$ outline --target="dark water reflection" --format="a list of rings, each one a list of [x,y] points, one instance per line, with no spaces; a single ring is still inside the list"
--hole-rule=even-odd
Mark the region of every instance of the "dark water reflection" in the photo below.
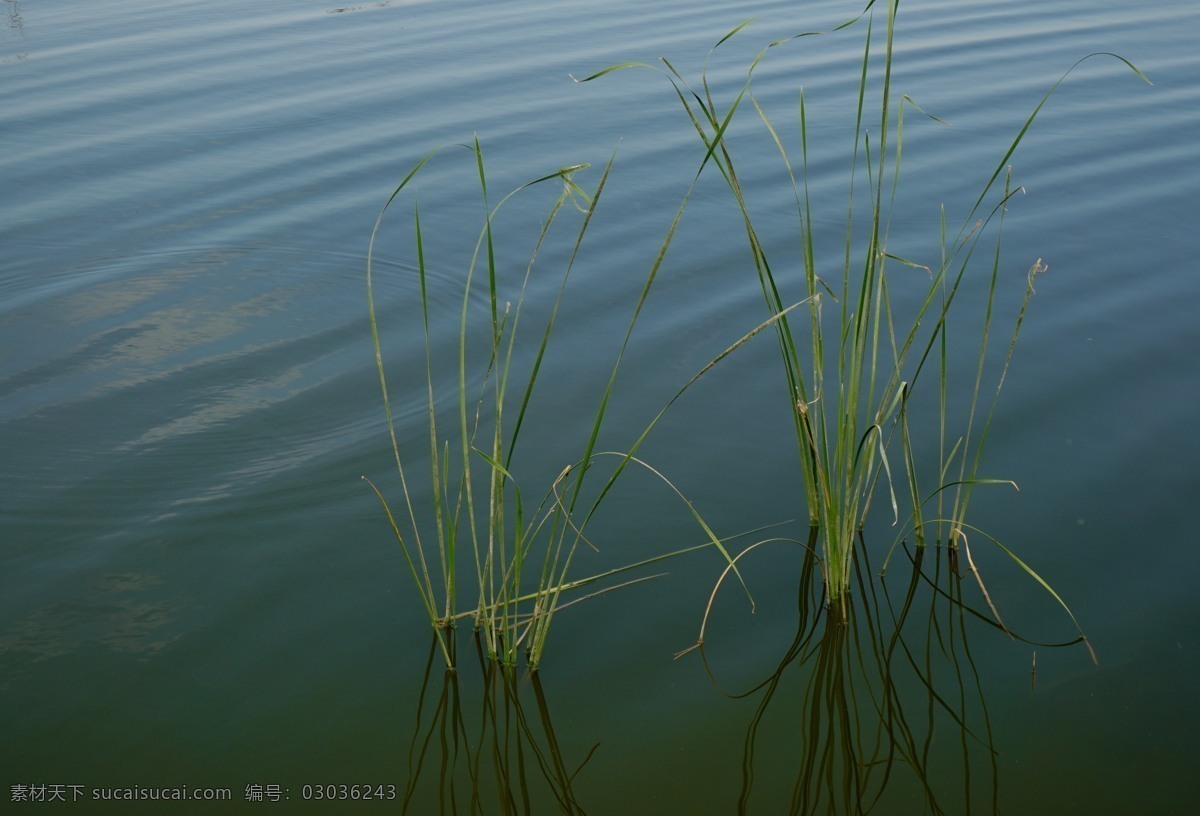
[[[488,660],[478,637],[472,637],[473,659],[461,660],[459,670],[445,670],[436,643],[432,643],[413,718],[415,725],[408,753],[408,781],[402,794],[403,813],[544,813],[585,814],[574,790],[574,778],[584,770],[592,751],[581,757],[565,756],[555,731],[539,673],[521,675],[516,669]],[[463,671],[471,674],[470,681],[459,682]]]
[[[750,714],[743,724],[741,741],[729,740],[719,750],[726,788],[739,790],[713,811],[745,814],[1000,813],[1004,780],[999,760],[1001,754],[976,653],[998,639],[1023,639],[968,602],[976,577],[959,569],[959,553],[940,548],[904,550],[908,558],[884,578],[873,575],[862,548],[856,558],[859,578],[844,618],[826,608],[816,555],[809,549],[798,579],[796,635],[770,673],[740,692],[722,687],[721,666],[709,660],[703,645],[696,650],[723,705]],[[463,632],[456,642],[472,655],[459,657],[458,671],[445,670],[435,643],[431,645],[423,683],[416,695],[403,801],[404,813],[586,813],[589,790],[604,784],[590,760],[604,758],[606,733],[580,734],[554,724],[543,681],[556,685],[551,672],[526,672],[487,661],[478,638]],[[1029,644],[1042,649],[1085,648],[1079,640],[1058,644]],[[1036,687],[1036,658],[1029,668],[1029,692]]]
[[[943,561],[947,553],[916,550],[909,575],[897,568],[886,582],[871,575],[862,548],[856,558],[859,578],[844,617],[825,608],[814,554],[807,556],[799,589],[797,635],[772,674],[751,690],[729,696],[757,701],[745,735],[738,813],[999,813],[997,750],[981,678],[971,653],[972,641],[980,633],[967,625],[961,585],[964,577],[952,569],[926,574],[926,560]],[[900,590],[893,600],[888,585]]]

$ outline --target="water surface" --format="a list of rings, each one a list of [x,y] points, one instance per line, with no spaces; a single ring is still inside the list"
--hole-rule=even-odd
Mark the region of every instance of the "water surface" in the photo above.
[[[585,85],[570,80],[614,63],[663,57],[694,79],[712,43],[745,18],[762,16],[712,58],[712,91],[729,100],[758,49],[790,34],[831,28],[859,11],[855,4],[720,3],[388,2],[340,6],[311,2],[56,3],[6,0],[0,27],[0,241],[0,692],[5,797],[18,785],[230,787],[234,799],[210,809],[248,810],[247,785],[286,786],[298,808],[303,784],[409,784],[413,740],[447,681],[436,671],[423,698],[429,631],[379,506],[360,475],[397,492],[367,322],[363,272],[372,223],[394,186],[433,147],[480,139],[497,192],[570,164],[590,162],[589,187],[615,148],[618,156],[562,313],[523,463],[533,482],[578,455],[638,290],[701,156],[697,138],[663,76],[628,70]],[[1017,282],[1035,258],[1047,260],[992,430],[986,470],[1018,482],[1022,491],[979,494],[976,520],[1039,570],[1069,603],[1097,651],[1040,649],[1031,691],[1032,648],[980,626],[971,640],[996,737],[1000,807],[1017,813],[1189,813],[1187,780],[1198,764],[1196,549],[1188,497],[1200,489],[1192,421],[1200,391],[1200,297],[1190,245],[1199,164],[1200,68],[1190,36],[1200,24],[1191,4],[1024,2],[978,5],[929,0],[903,4],[894,84],[947,126],[906,114],[905,194],[892,226],[896,250],[928,259],[935,251],[939,205],[959,219],[1042,94],[1078,58],[1095,51],[1120,52],[1154,80],[1149,88],[1113,59],[1089,60],[1059,89],[1010,163],[1026,193],[1006,217],[1005,270]],[[572,795],[587,813],[735,813],[742,782],[742,748],[756,702],[721,697],[696,660],[671,657],[692,642],[721,560],[710,552],[670,563],[668,576],[580,605],[558,621],[541,675],[543,712],[526,677],[514,687],[531,723],[548,713],[565,763],[577,768]],[[762,337],[683,400],[644,450],[724,535],[802,515],[797,469],[771,341]],[[626,445],[678,386],[765,315],[726,189],[713,174],[691,204],[622,368],[606,441]],[[843,220],[847,132],[862,28],[775,48],[756,71],[755,92],[795,152],[797,89],[810,105],[810,182],[833,205],[815,220],[819,238],[836,246]],[[452,347],[460,283],[479,221],[469,153],[450,147],[422,176],[418,194],[430,243],[430,290],[443,351]],[[714,654],[738,688],[765,676],[794,633],[795,554],[775,553],[747,569],[761,608],[751,617],[731,594],[712,635]],[[603,569],[700,540],[695,526],[659,485],[633,480],[595,530],[605,549],[586,569]],[[411,199],[386,222],[377,257],[386,354],[400,384],[422,359],[413,254],[404,237]],[[772,147],[745,119],[741,170],[754,191],[757,222],[781,258],[795,257],[793,208]],[[1071,639],[1074,630],[1050,599],[994,550],[975,550],[1008,623],[1046,641]],[[512,208],[503,262],[523,265],[547,198]],[[795,775],[767,761],[750,811],[786,810]],[[420,390],[398,384],[393,398],[402,438],[419,451],[425,430]],[[795,689],[774,701],[767,745],[790,746],[787,722],[802,722]],[[473,658],[455,682],[473,729],[486,699]],[[411,812],[447,809],[425,767]],[[922,798],[902,789],[875,812],[919,812]],[[537,810],[554,806],[553,786],[531,772]],[[530,294],[544,305],[558,284],[549,275]],[[884,518],[870,535],[882,551],[893,535]]]

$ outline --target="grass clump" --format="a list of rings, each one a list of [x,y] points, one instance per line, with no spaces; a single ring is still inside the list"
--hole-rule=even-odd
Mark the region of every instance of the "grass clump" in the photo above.
[[[719,103],[708,82],[708,60],[695,87],[664,57],[659,65],[622,62],[579,80],[585,83],[629,67],[653,68],[666,78],[703,147],[694,176],[649,267],[581,452],[531,503],[513,474],[513,462],[564,291],[612,167],[611,158],[594,190],[587,192],[574,181],[585,164],[562,168],[522,185],[493,206],[479,140],[468,146],[483,206],[482,222],[465,275],[457,331],[456,383],[448,397],[436,388],[431,323],[420,207],[413,205],[412,229],[424,340],[428,478],[419,494],[412,489],[391,411],[373,295],[372,255],[384,215],[438,151],[424,157],[394,190],[374,224],[367,273],[372,335],[406,519],[400,523],[377,488],[448,666],[454,664],[453,641],[445,634],[459,619],[472,618],[492,658],[513,663],[520,647],[536,667],[563,594],[665,556],[578,580],[569,572],[589,522],[622,473],[634,464],[660,479],[679,497],[738,580],[737,559],[677,489],[636,454],[659,419],[700,378],[756,334],[773,333],[804,486],[804,504],[821,566],[826,604],[846,619],[857,545],[876,494],[884,493],[895,524],[907,518],[897,543],[911,536],[919,549],[931,539],[947,548],[955,565],[962,550],[994,615],[1000,619],[969,553],[967,512],[975,486],[1014,483],[980,475],[984,448],[1037,276],[1046,268],[1040,258],[1021,270],[1022,297],[1009,318],[1000,317],[1010,276],[1001,251],[1005,210],[1022,188],[1013,184],[1008,163],[1056,88],[1087,56],[1068,69],[1039,102],[1010,143],[955,229],[944,211],[923,258],[897,252],[891,230],[902,177],[905,113],[941,122],[892,87],[898,0],[870,0],[861,14],[833,29],[864,28],[851,137],[846,144],[848,196],[839,246],[832,251],[816,236],[815,213],[830,211],[828,201],[814,201],[809,183],[810,122],[804,91],[797,94],[798,139],[785,141],[753,89],[753,72],[771,50],[819,32],[807,32],[771,43],[755,56],[733,98]],[[627,450],[616,454],[596,448],[622,359],[693,194],[705,172],[717,172],[730,194],[767,315],[684,384]],[[739,113],[756,118],[777,157],[794,206],[799,262],[794,267],[776,263],[776,243],[759,232],[729,133]],[[514,353],[538,252],[567,212],[579,214],[556,294],[535,333],[532,359]],[[498,261],[496,214],[519,193],[552,185],[559,187],[521,272]],[[954,378],[949,349],[964,342],[950,331],[950,317],[966,313],[967,342],[979,344],[976,362],[964,385]],[[931,405],[935,439],[915,442],[913,413]],[[487,314],[481,343],[467,307],[477,291],[485,291]],[[460,603],[459,560],[472,566],[474,603]],[[585,476],[602,460],[613,465],[606,482],[584,494]],[[1063,601],[1022,559],[987,536],[1065,608]],[[997,363],[994,335],[1006,323],[1007,351]],[[751,24],[747,20],[717,41],[709,56]],[[936,446],[935,476],[919,452]],[[448,434],[443,409],[454,407]],[[1143,79],[1135,65],[1108,53]]]
[[[416,486],[393,417],[375,300],[375,244],[385,215],[440,149],[423,157],[392,192],[375,223],[367,261],[367,292],[373,345],[404,509],[399,520],[379,487],[367,480],[381,501],[447,666],[455,666],[453,629],[460,620],[471,619],[491,659],[514,665],[522,650],[531,668],[540,663],[555,614],[570,604],[653,576],[613,583],[617,576],[687,551],[714,546],[729,558],[723,543],[705,526],[707,542],[580,578],[570,577],[579,545],[596,549],[584,531],[620,476],[632,463],[665,484],[700,518],[668,479],[634,454],[599,450],[597,446],[622,360],[663,258],[660,253],[644,282],[578,459],[564,466],[533,504],[528,499],[512,470],[567,285],[614,161],[610,158],[596,187],[588,193],[574,179],[587,165],[567,166],[522,185],[492,206],[482,150],[477,139],[469,146],[483,207],[482,222],[462,283],[453,386],[448,390],[437,383],[444,366],[433,354],[436,337],[445,330],[431,319],[431,292],[420,206],[414,203],[411,232],[424,348],[423,381],[417,386],[424,394],[427,473]],[[553,184],[559,185],[523,270],[499,260],[497,214],[520,193]],[[578,216],[556,291],[531,337],[532,347],[517,342],[526,321],[527,296],[539,254],[567,212]],[[588,475],[601,461],[616,465],[600,491],[584,490]],[[482,329],[470,306],[480,289],[485,293],[486,315]],[[463,561],[474,577],[464,589],[459,576]],[[604,587],[582,597],[566,598],[598,582]],[[462,603],[463,592],[474,594],[474,602]]]
[[[822,253],[814,234],[815,213],[830,210],[829,202],[812,200],[808,181],[809,117],[803,90],[798,93],[799,142],[787,145],[752,89],[753,71],[772,49],[819,32],[808,32],[771,43],[754,57],[736,94],[721,104],[708,83],[708,59],[695,87],[664,57],[658,65],[623,62],[583,78],[584,83],[632,67],[651,68],[666,77],[704,148],[700,169],[717,171],[731,195],[779,349],[779,357],[805,488],[805,504],[811,527],[817,531],[828,604],[845,614],[855,548],[877,491],[884,490],[894,520],[912,518],[904,530],[922,547],[930,536],[954,551],[968,543],[967,508],[976,485],[1014,483],[981,476],[980,466],[991,419],[1038,274],[1047,267],[1038,258],[1020,278],[1025,294],[1012,320],[1006,356],[989,376],[989,353],[1006,276],[1000,249],[1005,209],[1022,188],[1013,186],[1008,162],[1055,89],[1085,57],[1065,73],[1044,96],[1009,145],[955,231],[948,227],[944,209],[930,259],[912,259],[892,250],[891,227],[901,181],[905,111],[941,122],[892,87],[898,0],[871,0],[861,14],[833,30],[860,24],[865,28],[851,140],[847,142],[849,190],[840,250]],[[779,269],[771,242],[757,229],[729,132],[738,114],[752,110],[778,155],[795,209],[801,269]],[[919,478],[910,407],[916,383],[936,391],[937,473],[932,489]],[[980,297],[968,325],[978,326],[978,356],[972,381],[962,390],[952,380],[948,348],[963,341],[950,333],[948,317],[970,311],[968,291]],[[966,425],[956,434],[950,405],[965,399]],[[750,24],[747,20],[719,39],[709,56]],[[1005,549],[1022,569],[1050,589],[1024,562]],[[1119,56],[1109,54],[1143,78],[1137,68]]]
[[[462,285],[454,386],[448,395],[435,382],[434,338],[444,327],[431,325],[429,276],[420,206],[413,204],[411,237],[415,258],[424,347],[424,382],[428,476],[417,489],[405,464],[391,407],[374,298],[374,251],[384,215],[439,150],[427,154],[401,181],[382,208],[372,233],[367,268],[367,288],[372,336],[394,458],[404,502],[404,523],[397,520],[380,489],[371,484],[383,504],[447,666],[455,665],[453,638],[448,633],[461,618],[473,619],[491,658],[514,663],[519,647],[526,646],[536,664],[547,623],[564,583],[570,555],[563,552],[572,531],[560,493],[568,468],[531,508],[510,470],[571,269],[590,222],[592,207],[602,191],[604,180],[588,194],[573,179],[587,165],[567,166],[522,185],[494,205],[490,203],[482,150],[477,139],[466,147],[473,159],[483,211],[482,223]],[[528,288],[540,248],[565,212],[577,210],[583,215],[555,297],[540,329],[533,359],[524,365],[514,356]],[[497,260],[495,220],[498,212],[521,191],[552,184],[559,187],[526,265],[516,282],[508,279],[511,269]],[[480,288],[485,292],[487,315],[483,342],[478,342],[470,306]],[[463,610],[460,560],[473,565],[475,603]],[[535,541],[550,541],[538,554],[533,551]],[[448,407],[453,419],[444,422]],[[471,390],[481,380],[478,394]]]

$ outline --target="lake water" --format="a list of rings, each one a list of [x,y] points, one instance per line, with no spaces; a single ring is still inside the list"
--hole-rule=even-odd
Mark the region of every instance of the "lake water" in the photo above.
[[[480,138],[493,198],[567,164],[591,163],[578,182],[592,190],[613,150],[617,158],[571,278],[523,444],[530,495],[580,454],[638,293],[704,151],[668,81],[645,69],[572,83],[610,64],[666,58],[694,84],[711,45],[745,18],[760,18],[713,54],[708,77],[722,109],[737,93],[750,60],[767,43],[808,30],[828,30],[859,12],[856,2],[627,2],[171,2],[4,0],[0,25],[0,765],[6,812],[395,811],[409,793],[409,812],[656,814],[803,813],[807,669],[793,665],[757,721],[764,692],[734,700],[715,688],[691,645],[723,559],[709,550],[663,563],[667,575],[572,606],[556,621],[538,678],[485,679],[464,632],[457,677],[429,667],[430,629],[367,475],[401,506],[366,313],[365,268],[371,228],[389,194],[430,149]],[[1010,161],[1021,195],[1005,218],[1006,309],[1019,299],[1028,265],[1045,258],[989,438],[983,471],[1021,487],[976,492],[973,520],[1035,568],[1067,602],[1095,649],[1034,647],[979,624],[954,644],[930,651],[960,660],[959,678],[937,689],[971,726],[955,730],[913,677],[899,683],[913,730],[937,714],[925,781],[946,813],[971,812],[1193,813],[1192,777],[1200,766],[1200,603],[1193,498],[1200,490],[1200,441],[1193,429],[1200,392],[1200,291],[1193,248],[1200,160],[1200,7],[1183,0],[973,4],[915,0],[900,9],[893,85],[947,125],[906,110],[903,193],[891,223],[892,252],[935,264],[939,205],[956,226],[1040,97],[1075,60],[1096,50],[1121,53],[1152,79],[1150,87],[1111,58],[1088,60],[1058,90]],[[764,335],[740,349],[676,405],[642,450],[723,536],[804,517],[803,496],[775,341]],[[711,167],[695,192],[622,363],[602,445],[625,447],[690,375],[767,316],[728,190]],[[481,221],[472,155],[452,147],[435,158],[384,222],[376,252],[377,296],[398,432],[408,455],[426,443],[417,278],[409,231],[414,200],[421,201],[436,352],[454,354],[462,280]],[[811,188],[817,237],[836,248],[844,225],[848,138],[865,25],[773,49],[756,70],[754,92],[798,157],[797,91],[807,96]],[[768,677],[795,634],[799,549],[764,550],[745,562],[757,613],[726,587],[708,633],[711,665],[726,690],[745,690]],[[577,568],[587,575],[704,540],[692,518],[659,482],[637,475],[612,497]],[[764,243],[795,259],[795,206],[776,150],[747,106],[731,135]],[[1052,598],[981,537],[971,549],[1006,624],[1037,642],[1073,640],[1076,630]],[[507,209],[500,264],[523,269],[554,192],[533,190]],[[230,801],[174,804],[101,801],[104,789],[229,788]],[[921,785],[900,761],[874,813],[931,812]],[[318,785],[394,786],[398,799],[344,805],[315,799]],[[895,534],[880,497],[865,539],[875,572]],[[530,309],[550,303],[557,272],[531,283]],[[970,373],[978,346],[952,348],[950,370]],[[571,242],[558,241],[538,263],[560,271]],[[979,749],[984,702],[995,758]],[[987,609],[976,584],[965,581],[966,601]],[[62,794],[74,805],[19,802]]]

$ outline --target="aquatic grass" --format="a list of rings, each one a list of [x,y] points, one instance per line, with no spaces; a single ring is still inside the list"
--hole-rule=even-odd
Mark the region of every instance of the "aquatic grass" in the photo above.
[[[593,193],[585,192],[572,178],[588,165],[568,166],[524,183],[492,205],[482,150],[477,139],[469,146],[483,208],[482,225],[464,277],[457,331],[456,388],[448,399],[435,386],[434,336],[445,328],[431,325],[429,278],[419,203],[413,205],[412,244],[415,253],[424,346],[424,384],[427,421],[429,474],[422,493],[428,497],[428,510],[420,510],[401,451],[391,407],[374,295],[374,252],[384,215],[439,150],[431,151],[410,170],[386,201],[373,228],[367,259],[367,288],[371,333],[394,461],[398,472],[409,532],[405,534],[380,489],[371,483],[384,508],[424,608],[437,633],[439,648],[448,666],[454,666],[453,646],[446,632],[463,616],[460,606],[459,561],[465,557],[473,564],[476,601],[469,614],[484,637],[490,657],[513,662],[529,621],[519,610],[529,599],[526,574],[533,547],[545,529],[566,529],[551,487],[536,508],[527,507],[519,484],[510,469],[571,270],[611,167],[611,160]],[[523,368],[514,355],[528,288],[539,253],[568,204],[582,214],[559,285],[540,331],[532,361]],[[515,282],[508,280],[497,256],[495,225],[499,211],[519,194],[548,182],[560,184],[522,274]],[[486,339],[480,349],[473,345],[471,304],[475,287],[486,287]],[[556,573],[543,567],[538,590],[531,596],[535,608],[553,588],[544,582]],[[438,423],[447,402],[456,407],[456,424],[447,436]],[[482,371],[479,394],[473,396],[468,385]],[[503,300],[502,292],[516,295]]]
[[[514,459],[567,284],[615,159],[614,152],[593,192],[585,192],[573,179],[586,165],[568,166],[523,184],[492,206],[488,201],[488,181],[479,140],[463,146],[470,151],[483,205],[482,223],[464,278],[458,322],[454,389],[449,398],[435,386],[434,340],[446,327],[431,321],[425,241],[419,206],[414,203],[411,242],[415,254],[424,347],[424,377],[429,473],[420,492],[411,485],[392,412],[374,294],[374,251],[384,215],[439,150],[424,156],[394,189],[377,218],[368,252],[367,287],[371,332],[394,461],[398,472],[408,530],[404,531],[380,487],[366,479],[381,502],[447,666],[455,665],[454,639],[448,632],[461,620],[471,619],[491,658],[513,665],[522,651],[533,669],[540,663],[556,612],[591,597],[655,577],[647,576],[612,583],[625,573],[699,549],[714,548],[729,560],[725,545],[667,476],[636,455],[641,439],[629,451],[599,451],[597,447],[624,356],[671,242],[683,208],[678,213],[642,285],[608,379],[600,395],[580,457],[563,468],[533,505],[513,472]],[[580,579],[572,570],[580,546],[598,549],[584,532],[613,486],[630,465],[648,473],[684,504],[706,534],[706,542],[649,557]],[[526,364],[515,351],[534,265],[557,220],[571,208],[582,214],[554,296],[535,339],[536,351]],[[514,197],[534,187],[556,182],[562,186],[541,226],[521,278],[509,281],[496,249],[497,213]],[[469,307],[478,278],[486,278],[485,341],[471,340],[479,331]],[[467,607],[460,603],[459,565],[465,559],[473,569],[476,601]],[[601,489],[592,494],[585,490],[585,476],[610,460],[615,466]],[[457,421],[448,435],[438,419],[450,403]],[[610,583],[581,598],[564,600],[565,595],[602,582]],[[773,321],[769,320],[726,351],[726,355]],[[516,296],[504,301],[500,293],[512,290]],[[480,380],[476,395],[468,385]]]
[[[839,31],[865,20],[851,138],[846,142],[848,189],[841,249],[836,257],[818,253],[813,214],[830,202],[815,202],[808,182],[810,122],[804,89],[796,95],[800,143],[789,148],[753,89],[753,73],[772,49],[821,33],[809,31],[767,44],[751,61],[740,86],[726,103],[718,103],[707,78],[713,54],[751,24],[749,19],[729,31],[711,48],[695,87],[664,57],[659,65],[623,62],[578,80],[586,83],[628,68],[652,69],[666,78],[704,148],[700,171],[714,167],[730,192],[777,341],[811,526],[818,531],[828,605],[846,614],[854,551],[878,488],[883,487],[894,524],[901,519],[900,495],[906,496],[918,546],[932,528],[935,540],[953,550],[966,543],[967,511],[974,487],[1012,482],[982,476],[983,448],[1037,276],[1046,267],[1039,259],[1024,276],[1025,291],[991,401],[983,416],[983,388],[999,292],[1009,284],[999,245],[1005,210],[1022,188],[1012,186],[1008,163],[1051,95],[1082,62],[1096,56],[1114,57],[1147,82],[1146,77],[1124,58],[1104,52],[1086,56],[1068,69],[1042,98],[1008,146],[952,236],[943,210],[932,262],[914,260],[890,249],[893,214],[901,184],[906,109],[938,124],[943,121],[892,88],[897,0],[870,1],[859,15],[830,30]],[[800,268],[779,270],[774,262],[775,240],[765,240],[752,217],[749,191],[739,175],[730,133],[738,112],[752,107],[779,157],[795,208]],[[950,414],[949,316],[962,313],[965,292],[983,293],[977,370],[969,389],[966,429],[955,436]],[[937,377],[938,484],[926,498],[918,478],[910,399],[918,382]],[[994,230],[997,238],[990,260],[981,262],[983,236]],[[935,524],[929,525],[925,507],[936,496]],[[1019,559],[1015,560],[1045,588],[1049,586]],[[894,301],[893,292],[904,289],[906,300]],[[794,315],[790,301],[808,305]],[[785,295],[799,278],[802,291]],[[903,314],[897,311],[899,302],[911,304]],[[908,483],[896,490],[901,475]]]
[[[981,475],[984,445],[1042,263],[1039,258],[1025,275],[1025,291],[987,411],[984,384],[999,294],[1009,281],[1000,249],[1005,210],[1017,194],[1007,164],[1051,95],[1079,64],[1093,56],[1114,56],[1145,81],[1138,68],[1115,54],[1091,54],[1068,69],[1036,105],[951,237],[943,208],[934,253],[938,259],[922,263],[889,249],[902,167],[905,110],[943,122],[891,88],[897,0],[870,1],[859,15],[830,30],[839,31],[866,20],[848,155],[848,194],[841,247],[831,256],[818,252],[813,213],[828,202],[814,202],[809,185],[809,113],[803,88],[797,93],[798,145],[788,146],[753,89],[753,72],[773,48],[821,33],[810,31],[770,43],[754,57],[730,102],[719,104],[708,82],[708,66],[716,50],[748,28],[753,19],[734,27],[711,48],[695,88],[672,64],[621,63],[577,80],[586,83],[627,68],[653,68],[666,78],[705,150],[641,286],[580,456],[561,470],[535,506],[528,502],[512,465],[564,291],[612,167],[614,152],[592,194],[573,181],[586,164],[562,168],[527,182],[492,205],[482,151],[477,138],[469,149],[482,203],[482,223],[465,276],[459,322],[454,403],[457,423],[448,437],[438,425],[444,398],[435,391],[432,340],[444,327],[432,327],[420,206],[413,206],[412,244],[415,249],[424,337],[430,507],[418,511],[405,469],[391,411],[373,295],[372,257],[383,216],[438,150],[421,159],[394,190],[376,220],[368,253],[367,285],[372,338],[409,532],[403,533],[381,490],[374,485],[449,666],[454,652],[444,632],[465,616],[473,618],[491,657],[511,664],[522,647],[531,666],[538,665],[562,595],[658,558],[577,580],[571,572],[580,545],[595,547],[584,532],[609,491],[631,464],[652,474],[682,501],[754,605],[733,556],[688,499],[661,473],[638,456],[639,448],[670,407],[717,364],[767,328],[775,334],[804,487],[808,522],[818,538],[827,605],[845,616],[855,552],[877,490],[885,489],[894,525],[901,521],[900,494],[918,548],[930,537],[955,555],[960,547],[997,622],[1001,619],[969,551],[967,511],[975,487],[1014,483]],[[768,318],[724,350],[677,391],[627,451],[598,451],[600,434],[631,337],[701,178],[714,168],[732,195]],[[777,270],[775,240],[764,240],[751,215],[751,196],[739,175],[730,133],[739,112],[752,108],[778,154],[795,208],[799,268]],[[575,208],[582,216],[529,366],[513,353],[538,253],[563,213]],[[561,184],[518,281],[496,253],[497,214],[517,195],[551,182]],[[968,389],[965,431],[952,431],[949,315],[962,313],[966,292],[983,293],[977,365]],[[937,376],[937,475],[931,492],[920,474],[911,402],[916,383]],[[486,287],[487,339],[479,349],[469,306],[473,291]],[[460,606],[459,560],[473,562],[475,605]],[[604,460],[614,465],[599,491],[584,492],[585,477]],[[1068,610],[1049,585],[1010,550],[999,547]],[[988,264],[981,242],[993,229],[997,239]]]
[[[855,311],[848,310],[855,271],[852,266],[853,184],[840,298],[817,274],[806,181],[797,185],[796,173],[775,130],[757,100],[753,102],[783,158],[800,217],[805,281],[804,302],[809,306],[812,375],[807,374],[804,355],[793,330],[768,253],[754,224],[725,134],[744,99],[753,99],[750,77],[769,49],[816,32],[807,32],[769,45],[753,59],[743,85],[725,111],[718,109],[707,80],[707,59],[699,91],[692,88],[668,60],[662,59],[663,71],[706,149],[703,162],[717,168],[733,195],[742,221],[758,280],[777,332],[802,467],[810,522],[823,533],[823,560],[830,603],[838,603],[849,584],[848,562],[876,476],[877,463],[888,470],[883,424],[898,404],[898,388],[876,388],[876,366],[880,349],[881,301],[885,295],[882,202],[886,142],[877,149],[879,162],[874,189],[874,218]],[[832,399],[825,394],[825,331],[821,301],[826,293],[841,306],[841,340],[836,346],[837,387]],[[864,53],[851,169],[857,168],[859,145],[863,140],[862,110],[866,92],[871,39],[870,25]],[[800,98],[802,149],[807,160],[807,125],[803,94]],[[749,20],[730,31],[713,46],[714,51],[748,26]],[[634,64],[623,64],[594,74],[581,81],[589,81]],[[889,122],[885,86],[883,120]],[[861,420],[870,419],[862,435],[858,431]],[[869,168],[871,146],[865,138]],[[834,415],[834,423],[825,422],[826,413]],[[889,58],[892,26],[889,18]]]

